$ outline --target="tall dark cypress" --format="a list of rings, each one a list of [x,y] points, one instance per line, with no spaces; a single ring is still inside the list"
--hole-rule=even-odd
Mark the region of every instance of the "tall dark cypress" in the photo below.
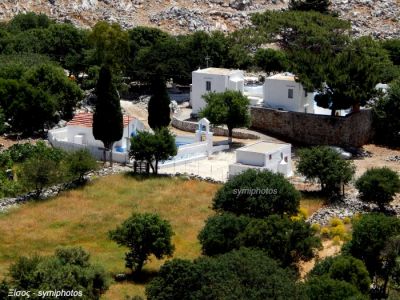
[[[148,106],[148,120],[149,126],[153,129],[159,129],[163,127],[167,127],[171,121],[170,116],[170,99],[167,90],[165,80],[162,78],[157,78],[152,81],[152,87],[153,95],[150,99]]]
[[[110,150],[110,164],[112,164],[112,151],[114,142],[115,142],[121,139],[123,134],[123,117],[120,105],[119,95],[112,81],[112,75],[110,69],[107,67],[102,67],[100,71],[95,93],[96,93],[97,97],[93,119],[93,134],[96,140],[101,140],[103,143],[106,150]],[[104,161],[105,159],[105,150],[104,151]]]

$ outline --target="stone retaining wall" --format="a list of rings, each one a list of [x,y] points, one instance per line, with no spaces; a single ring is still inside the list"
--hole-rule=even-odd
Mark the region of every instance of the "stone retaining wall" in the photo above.
[[[175,117],[173,117],[171,122],[172,126],[183,131],[194,132],[198,129],[198,123],[184,120],[181,120]],[[242,131],[239,130],[241,129],[234,129],[233,132],[233,136],[234,138],[245,139],[259,139],[260,137],[256,134],[251,133]],[[213,127],[209,129],[214,133],[215,136],[228,136],[228,130],[225,128],[217,127]]]
[[[369,110],[361,110],[360,112],[344,117],[333,117],[324,115],[308,114],[303,113],[282,111],[260,107],[251,107],[252,123],[252,128],[280,137],[293,142],[311,145],[335,145],[345,147],[353,146],[354,147],[359,147],[367,143],[371,140],[373,134],[372,123],[372,112]]]

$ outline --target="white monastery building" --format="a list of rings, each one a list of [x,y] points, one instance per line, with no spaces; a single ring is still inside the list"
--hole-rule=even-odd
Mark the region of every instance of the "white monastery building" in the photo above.
[[[200,69],[192,72],[192,81],[190,97],[190,103],[192,107],[192,115],[198,115],[199,111],[204,108],[206,104],[202,96],[210,92],[215,92],[219,93],[223,92],[227,90],[232,90],[244,92],[244,72],[240,70],[234,70],[219,68],[208,68],[204,69]]]
[[[93,113],[77,113],[72,120],[68,122],[66,127],[50,130],[48,134],[48,141],[54,146],[69,151],[74,151],[80,149],[88,149],[95,158],[101,160],[103,156],[103,152],[102,148],[104,147],[102,142],[94,138],[92,126],[93,120]],[[139,131],[145,130],[143,123],[135,118],[125,115],[123,117],[123,126],[124,126],[122,139],[114,143],[113,156],[113,160],[117,162],[124,163],[128,162],[129,157],[128,157],[130,146],[130,140],[131,136],[136,134]]]
[[[236,150],[236,163],[229,165],[229,177],[237,175],[249,169],[268,170],[275,173],[280,173],[286,177],[293,176],[291,156],[291,145],[282,143],[272,143],[264,141],[261,141],[256,143],[242,147]]]
[[[310,113],[314,113],[314,97],[313,93],[307,92],[300,82],[295,82],[295,75],[288,73],[279,73],[266,78],[264,85],[264,101],[263,105],[266,107],[288,111]]]
[[[290,111],[308,113],[314,113],[314,94],[306,91],[300,82],[296,82],[295,75],[288,73],[284,73],[276,74],[266,78],[264,85],[245,85],[244,71],[240,70],[232,70],[221,68],[208,68],[196,70],[192,72],[192,81],[190,97],[190,103],[192,107],[192,115],[197,116],[200,110],[204,108],[206,104],[202,96],[210,92],[215,92],[219,93],[228,90],[232,90],[239,91],[249,98],[251,105],[262,105],[268,108]]]

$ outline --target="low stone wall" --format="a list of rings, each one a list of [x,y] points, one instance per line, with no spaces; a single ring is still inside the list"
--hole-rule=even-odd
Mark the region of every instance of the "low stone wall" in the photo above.
[[[176,128],[185,131],[191,132],[195,132],[198,128],[198,123],[184,120],[181,120],[173,116],[172,120],[171,125]],[[233,132],[233,136],[234,138],[245,139],[257,139],[261,138],[258,135],[247,132],[240,131],[240,129],[234,129]],[[225,128],[217,127],[213,127],[210,129],[214,134],[216,136],[228,136],[228,130]]]
[[[282,111],[260,107],[251,107],[252,123],[252,128],[261,131],[280,137],[293,142],[311,145],[335,145],[345,147],[359,147],[367,143],[371,140],[373,134],[372,123],[372,114],[370,110],[361,110],[360,112],[343,117],[333,117],[324,115],[308,114],[303,113]]]

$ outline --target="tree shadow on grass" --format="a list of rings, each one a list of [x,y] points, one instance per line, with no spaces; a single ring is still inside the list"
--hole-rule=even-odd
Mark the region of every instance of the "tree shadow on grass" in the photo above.
[[[143,272],[137,273],[132,272],[134,273],[123,274],[126,276],[117,276],[119,275],[114,276],[115,281],[121,283],[121,282],[125,282],[137,284],[142,284],[144,285],[148,283],[154,278],[158,275],[158,271],[152,270],[147,270],[145,269],[141,271]]]

